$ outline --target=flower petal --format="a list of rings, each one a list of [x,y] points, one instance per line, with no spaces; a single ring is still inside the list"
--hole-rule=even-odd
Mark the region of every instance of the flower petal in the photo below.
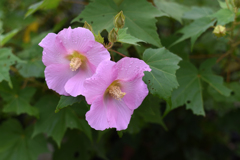
[[[52,64],[48,66],[47,66],[45,70],[46,83],[47,83],[49,89],[51,89],[57,92],[62,95],[70,95],[65,91],[64,87],[67,81],[77,73],[77,71],[74,71],[74,72],[70,69],[69,64],[60,64],[62,65],[56,64]]]
[[[57,36],[58,38],[62,43],[65,48],[68,52],[68,53],[72,53],[73,51],[77,51],[83,54],[87,52],[90,48],[91,49],[95,41],[94,34],[93,36],[92,32],[85,28],[80,27],[72,29],[70,27],[68,28],[63,30],[59,32]]]
[[[67,55],[67,51],[65,49],[62,45],[57,38],[57,35],[53,33],[49,33],[39,44],[39,46],[43,47],[43,55],[42,60],[45,66],[47,66],[53,64],[66,64],[70,62],[65,58]]]
[[[116,79],[117,75],[117,73],[114,68],[115,62],[111,61],[102,61],[97,68],[96,73],[90,78],[86,79],[86,80],[84,83],[84,89],[85,87],[84,95],[88,104],[92,104],[95,99],[99,96],[103,96],[105,91],[110,84]]]
[[[134,79],[132,78],[139,77],[143,77],[144,75],[144,71],[151,71],[150,67],[143,61],[136,58],[132,58],[127,57],[123,58],[117,62],[116,66],[118,69],[118,75],[117,79],[124,80],[124,81]]]
[[[131,118],[132,113],[133,115],[133,110],[132,110],[121,100],[117,100],[111,97],[108,97],[104,99],[105,105],[107,109],[107,116],[110,128],[115,128],[118,130],[123,130],[127,129],[129,123]],[[95,102],[94,100],[93,104]]]
[[[90,50],[85,53],[85,55],[90,63],[96,66],[98,66],[102,61],[106,60],[110,60],[110,54],[106,48],[101,44],[97,42],[95,42]]]
[[[110,127],[109,126],[107,119],[107,109],[103,102],[103,97],[99,96],[93,103],[91,106],[90,110],[86,113],[86,120],[87,120],[89,125],[93,128],[97,130],[104,130]]]
[[[84,89],[83,84],[86,79],[90,77],[94,74],[95,70],[94,65],[91,69],[91,64],[87,64],[85,68],[84,69],[80,68],[77,70],[78,72],[76,75],[69,79],[65,86],[65,88],[66,92],[70,94],[71,96],[75,97],[79,95],[83,95],[84,91]]]
[[[125,92],[126,94],[122,99],[129,108],[134,110],[140,106],[142,102],[148,94],[149,91],[148,90],[147,86],[143,81],[141,77],[137,78],[136,78],[130,81],[121,81],[121,88],[122,92]]]

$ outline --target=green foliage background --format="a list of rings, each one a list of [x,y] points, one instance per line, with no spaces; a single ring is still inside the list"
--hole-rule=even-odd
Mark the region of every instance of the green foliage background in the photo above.
[[[101,159],[132,160],[159,159],[174,160],[178,159],[189,160],[223,160],[227,159],[236,160],[240,159],[240,40],[239,35],[240,25],[240,9],[236,9],[232,0],[147,0],[94,0],[90,2],[85,0],[0,0],[0,7],[0,160],[96,160]],[[135,110],[127,130],[118,132],[114,129],[108,129],[104,131],[97,131],[91,128],[85,119],[85,115],[90,107],[82,96],[74,97],[61,96],[48,88],[45,82],[44,73],[45,67],[42,62],[42,48],[37,45],[49,32],[57,33],[64,28],[82,26],[85,21],[92,25],[95,34],[100,33],[108,44],[108,33],[114,26],[113,21],[116,14],[122,10],[126,18],[125,27],[119,30],[118,42],[110,49],[112,60],[118,61],[121,57],[116,51],[128,56],[144,60],[151,68],[152,72],[146,72],[143,79],[148,86],[150,93],[139,108]],[[225,37],[218,38],[212,33],[215,25],[223,25],[228,29]]]

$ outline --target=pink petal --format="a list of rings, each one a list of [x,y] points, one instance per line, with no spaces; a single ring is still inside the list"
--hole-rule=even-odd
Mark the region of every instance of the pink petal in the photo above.
[[[97,42],[96,41],[93,45],[93,47],[85,53],[85,55],[90,63],[96,66],[98,66],[102,61],[106,60],[110,60],[110,54],[106,48],[101,44]]]
[[[65,58],[67,56],[67,52],[63,46],[62,45],[57,38],[57,35],[53,33],[49,33],[39,44],[39,46],[43,47],[43,55],[42,60],[46,67],[47,66],[53,64],[65,64],[70,62]]]
[[[77,51],[83,54],[87,52],[90,48],[91,49],[95,41],[94,34],[93,36],[92,32],[87,29],[80,27],[72,29],[70,27],[66,29],[64,29],[57,34],[58,39],[62,42],[62,43],[65,48],[68,52],[68,53],[72,53],[73,51]]]
[[[120,82],[121,86],[122,93],[123,92],[127,93],[126,94],[122,99],[129,108],[133,110],[137,108],[141,105],[142,102],[148,94],[149,91],[148,90],[147,86],[143,81],[141,77],[137,78],[136,78],[130,81],[122,81]]]
[[[127,57],[123,58],[117,62],[116,66],[118,69],[118,75],[117,79],[120,79],[126,81],[126,80],[130,80],[136,77],[143,77],[144,75],[144,71],[151,71],[150,67],[143,61],[136,58],[132,58]]]
[[[45,70],[45,76],[46,82],[48,86],[48,88],[53,90],[57,92],[62,95],[70,95],[65,91],[64,87],[67,81],[77,73],[77,71],[74,71],[74,72],[70,69],[69,64],[52,64],[48,66],[47,66]]]
[[[107,116],[110,128],[116,128],[118,130],[123,130],[127,129],[129,123],[131,118],[132,113],[133,115],[133,110],[132,110],[121,100],[117,100],[111,97],[109,97],[104,100],[105,101],[105,105],[107,109]],[[96,101],[92,102],[95,103],[95,102]]]
[[[109,128],[109,126],[107,118],[107,106],[105,106],[103,102],[103,98],[102,97],[98,97],[93,103],[91,106],[90,110],[86,113],[86,120],[87,120],[89,125],[93,128],[97,130],[104,130],[108,128]]]
[[[99,96],[103,96],[105,91],[110,84],[115,80],[117,76],[117,72],[116,71],[113,67],[115,64],[115,62],[111,61],[102,61],[97,68],[96,73],[90,78],[86,79],[85,83],[84,81],[84,86],[85,90],[84,95],[88,104],[92,104],[93,101]]]
[[[85,80],[93,75],[95,71],[95,66],[91,67],[91,64],[87,64],[86,68],[82,69],[83,68],[80,68],[77,70],[78,72],[76,75],[69,79],[65,86],[65,88],[66,92],[70,94],[71,96],[75,97],[79,95],[83,95],[84,91],[83,83]]]

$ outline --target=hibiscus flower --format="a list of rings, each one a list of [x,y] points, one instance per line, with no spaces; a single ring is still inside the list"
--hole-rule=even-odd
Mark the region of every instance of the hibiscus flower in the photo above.
[[[70,28],[64,29],[57,34],[53,33],[49,33],[39,44],[43,48],[43,52],[42,61],[46,67],[45,72],[45,76],[46,82],[49,88],[59,93],[59,94],[68,96],[69,94],[75,97],[79,95],[82,95],[84,90],[83,85],[84,80],[90,77],[94,74],[97,67],[101,61],[106,60],[110,60],[110,55],[106,48],[101,44],[95,41],[94,35],[87,29],[80,27],[72,29]]]
[[[144,71],[151,71],[150,67],[143,61],[136,58],[131,58],[125,57],[116,63],[111,61],[103,61],[98,67],[95,74],[84,82],[85,92],[84,94],[87,102],[91,105],[90,110],[86,114],[86,119],[91,127],[97,130],[103,130],[109,128],[115,128],[118,130],[122,130],[126,129],[130,121],[131,116],[134,110],[139,107],[144,99],[148,94],[148,90],[147,85],[143,82],[142,78],[144,75]]]

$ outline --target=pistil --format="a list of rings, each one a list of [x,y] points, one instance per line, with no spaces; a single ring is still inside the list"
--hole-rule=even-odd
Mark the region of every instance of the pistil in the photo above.
[[[126,93],[121,91],[120,87],[116,85],[111,85],[110,84],[109,89],[108,91],[111,96],[117,100],[119,100],[124,97]]]
[[[71,59],[70,66],[71,70],[74,71],[75,71],[81,66],[82,62],[80,58],[78,57],[74,57]]]

